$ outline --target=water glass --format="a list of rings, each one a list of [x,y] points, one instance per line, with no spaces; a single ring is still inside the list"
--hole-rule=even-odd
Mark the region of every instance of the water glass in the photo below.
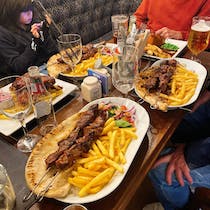
[[[63,35],[59,36],[57,40],[58,44],[59,52],[63,61],[71,67],[74,68],[75,65],[79,63],[82,57],[82,45],[81,36],[78,34],[61,34]]]
[[[138,59],[137,50],[134,46],[130,45],[125,45],[120,53],[115,53],[114,55],[112,67],[112,80],[113,86],[117,89],[122,93],[124,97],[127,97],[128,93],[128,92],[132,90],[134,86],[134,81],[138,71]]]
[[[0,209],[3,210],[12,210],[14,208],[15,204],[15,200],[16,198],[14,190],[11,182],[6,170],[3,165],[0,164]]]

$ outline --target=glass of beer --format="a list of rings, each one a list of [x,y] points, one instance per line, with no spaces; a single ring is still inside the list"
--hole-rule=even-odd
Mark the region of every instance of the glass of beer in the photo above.
[[[200,61],[197,57],[198,55],[208,47],[210,36],[210,17],[204,16],[195,16],[197,17],[193,17],[190,33],[188,39],[188,43],[187,45],[192,54],[192,55],[191,59],[195,61],[200,62]]]
[[[112,15],[111,18],[112,25],[113,39],[114,43],[117,44],[118,33],[119,31],[120,26],[122,26],[127,34],[128,28],[128,19],[129,19],[127,15],[122,14],[118,14],[116,15]]]

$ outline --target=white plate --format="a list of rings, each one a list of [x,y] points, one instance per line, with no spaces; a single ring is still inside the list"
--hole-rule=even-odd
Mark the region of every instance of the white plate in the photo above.
[[[100,199],[106,196],[116,189],[122,181],[124,178],[142,142],[149,126],[150,122],[149,116],[147,112],[142,106],[135,102],[129,99],[117,97],[109,97],[105,98],[102,98],[89,103],[84,107],[81,111],[87,110],[91,105],[96,104],[103,102],[106,103],[111,103],[119,105],[124,105],[129,108],[135,107],[136,111],[136,114],[135,125],[137,129],[136,133],[139,139],[131,141],[130,145],[129,145],[125,155],[127,162],[123,165],[124,169],[124,173],[123,174],[119,173],[116,173],[112,179],[109,184],[108,184],[100,191],[98,193],[89,195],[84,197],[80,197],[74,194],[70,194],[65,198],[61,199],[57,199],[57,200],[68,203],[86,203],[95,201]]]
[[[198,83],[196,87],[195,92],[191,99],[186,103],[179,106],[169,106],[168,109],[175,109],[177,108],[186,106],[191,104],[194,102],[195,102],[198,97],[204,83],[205,79],[207,75],[207,71],[205,67],[199,63],[196,62],[189,59],[181,58],[174,58],[174,60],[176,60],[181,64],[186,67],[189,71],[195,72],[198,76]],[[156,61],[152,66],[158,66],[163,62],[166,60],[168,60],[173,59],[171,58],[169,59],[164,59]],[[138,90],[135,89],[136,92],[139,97],[141,98],[139,94],[138,95]]]
[[[72,79],[77,80],[82,80],[89,75],[88,74],[88,73],[84,75],[69,75],[62,72],[58,73],[62,76]],[[115,44],[109,43],[104,44],[106,45],[101,45],[102,49],[103,47],[104,46],[110,49],[110,51],[113,52],[114,48],[116,48],[117,45]],[[105,65],[108,66],[112,64],[112,62],[111,62],[108,64]],[[95,59],[95,63],[96,61],[98,59]],[[111,56],[112,53],[109,55]]]
[[[17,121],[15,120],[1,120],[0,118],[0,132],[5,135],[8,136],[15,132],[16,131],[21,128],[21,124]],[[55,98],[53,101],[53,105],[57,103],[63,99],[65,97],[72,92],[77,89],[77,86],[67,82],[57,79],[56,80],[56,84],[62,87],[63,87],[63,93]],[[34,114],[30,114],[26,119],[25,122],[27,123],[34,119],[35,118]]]
[[[187,41],[178,40],[172,39],[168,39],[164,42],[167,43],[168,43],[176,45],[179,49],[177,51],[172,57],[173,58],[177,57],[184,49],[187,45]],[[163,59],[162,58],[155,56],[149,55],[145,53],[144,53],[143,57],[146,58],[150,58],[155,60],[159,59]]]

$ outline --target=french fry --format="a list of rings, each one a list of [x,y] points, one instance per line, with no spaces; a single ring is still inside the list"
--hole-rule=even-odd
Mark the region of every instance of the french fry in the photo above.
[[[106,121],[104,126],[106,127],[108,125],[113,122],[114,122],[114,118],[112,117],[110,118]]]
[[[170,94],[166,94],[160,93],[159,96],[166,100],[169,106],[178,106],[186,103],[191,99],[195,92],[197,84],[198,84],[198,75],[194,72],[189,70],[185,67],[180,64],[177,64],[177,66],[171,81],[169,84],[171,88],[171,90]]]
[[[119,128],[115,126],[114,118],[110,118],[105,124],[104,132],[92,146],[92,149],[88,152],[86,156],[77,161],[77,167],[72,173],[73,177],[69,178],[68,182],[74,186],[80,188],[78,195],[80,196],[84,196],[95,193],[99,192],[111,179],[116,170],[121,173],[125,172],[122,165],[126,163],[125,153],[129,144],[131,140],[137,138],[136,133],[135,135],[136,128],[130,127],[132,128]]]
[[[101,157],[99,158],[98,158],[89,162],[87,162],[84,164],[85,168],[92,169],[97,167],[97,166],[105,163],[105,157]]]
[[[113,121],[110,123],[105,127],[104,128],[102,132],[102,135],[107,134],[111,129],[112,131],[112,129],[115,125],[115,121]]]
[[[84,158],[77,160],[78,161],[76,162],[81,164],[89,162],[97,159],[99,157],[95,156],[90,156],[92,157]]]
[[[138,138],[136,134],[128,129],[126,128],[124,128],[124,132],[129,135],[132,139],[137,139]]]
[[[113,167],[120,172],[123,173],[124,169],[123,171],[123,167],[122,167],[116,162],[108,158],[106,158],[106,160],[107,164]]]
[[[109,157],[113,159],[114,157],[114,148],[116,137],[117,131],[116,130],[114,131],[113,132],[110,139],[109,155]]]
[[[125,154],[126,151],[129,144],[130,144],[131,140],[132,139],[127,139],[125,143],[125,144],[121,150],[121,151]]]
[[[96,186],[104,179],[109,176],[113,176],[112,175],[114,171],[115,170],[111,167],[104,170],[104,171],[99,174],[94,178],[86,185],[80,190],[78,194],[79,194],[80,197],[82,197],[88,194],[88,192],[87,192],[91,187]]]
[[[125,143],[125,133],[123,129],[120,130],[121,134],[121,139],[120,144],[122,147]]]
[[[93,176],[93,177],[98,175],[99,173],[100,172],[93,171],[80,166],[80,167],[77,168],[77,170],[79,174],[83,174],[89,176]]]
[[[102,156],[102,155],[99,149],[95,143],[94,143],[92,147],[93,147],[93,151],[97,154],[95,155],[101,156]]]
[[[108,152],[104,146],[101,141],[97,140],[96,143],[98,147],[103,155],[108,156]]]

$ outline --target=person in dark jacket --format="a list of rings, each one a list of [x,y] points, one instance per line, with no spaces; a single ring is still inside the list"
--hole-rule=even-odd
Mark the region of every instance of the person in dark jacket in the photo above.
[[[174,148],[168,148],[164,150],[152,169],[149,173],[149,176],[152,182],[157,195],[165,210],[186,209],[186,205],[188,202],[192,189],[198,187],[203,187],[210,188],[210,89],[209,87],[193,106],[193,110],[185,116],[173,135],[171,140],[174,144]]]
[[[23,74],[27,72],[27,68],[32,65],[41,65],[49,59],[49,57],[56,53],[57,53],[57,48],[56,43],[49,32],[49,25],[46,20],[38,23],[33,23],[33,6],[31,0],[2,0],[0,7],[0,78],[9,75],[17,74],[19,75]]]

